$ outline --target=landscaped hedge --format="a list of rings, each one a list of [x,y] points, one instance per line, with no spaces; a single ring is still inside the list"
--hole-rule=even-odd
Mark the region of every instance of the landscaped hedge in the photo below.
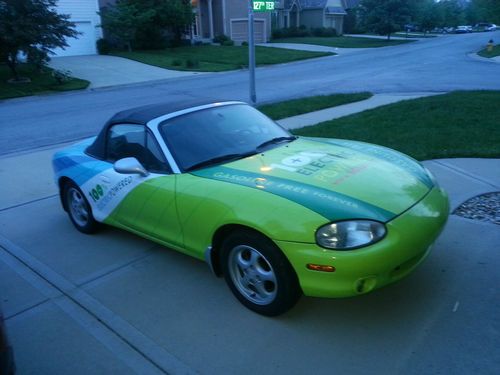
[[[336,29],[332,28],[308,28],[302,25],[303,26],[297,27],[284,28],[278,29],[274,29],[272,32],[272,39],[288,38],[293,37],[306,37],[310,36],[325,37],[332,37],[337,36]]]

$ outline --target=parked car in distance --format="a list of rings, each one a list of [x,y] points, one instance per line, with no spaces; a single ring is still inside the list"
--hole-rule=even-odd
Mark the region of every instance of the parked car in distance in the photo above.
[[[453,31],[457,34],[467,33],[471,33],[472,31],[472,27],[470,26],[459,26]]]
[[[241,102],[215,102],[203,100],[141,107],[118,113],[105,124],[99,135],[63,149],[54,155],[53,166],[63,208],[79,232],[91,233],[102,223],[128,230],[208,263],[216,275],[223,276],[232,292],[243,305],[260,314],[271,316],[283,313],[292,307],[302,294],[318,297],[344,297],[364,294],[401,279],[414,270],[428,256],[432,244],[443,228],[448,216],[448,198],[429,171],[418,162],[396,151],[379,146],[349,140],[296,137],[253,107]]]
[[[497,25],[490,23],[479,23],[474,26],[474,28],[475,30],[481,32],[495,31],[497,29]]]
[[[421,30],[419,25],[417,24],[407,24],[405,25],[404,26],[404,31],[409,32],[414,32],[419,31]]]

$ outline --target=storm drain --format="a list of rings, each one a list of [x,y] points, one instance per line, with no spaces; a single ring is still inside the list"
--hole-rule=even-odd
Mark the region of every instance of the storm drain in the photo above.
[[[477,196],[461,204],[458,208],[454,210],[453,214],[466,218],[486,222],[488,222],[500,225],[500,192],[494,192]]]

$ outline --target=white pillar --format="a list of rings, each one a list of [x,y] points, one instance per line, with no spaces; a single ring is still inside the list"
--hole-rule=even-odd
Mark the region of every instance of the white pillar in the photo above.
[[[209,26],[210,35],[210,39],[212,39],[214,38],[214,34],[213,17],[212,0],[208,0]]]
[[[223,26],[223,33],[224,35],[228,35],[227,33],[226,16],[226,0],[222,0],[222,8]]]

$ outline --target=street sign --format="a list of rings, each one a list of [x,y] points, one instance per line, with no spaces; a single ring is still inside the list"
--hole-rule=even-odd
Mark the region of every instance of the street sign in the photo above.
[[[253,6],[253,11],[256,12],[265,12],[274,11],[275,9],[275,2],[273,1],[256,0],[252,0]]]

